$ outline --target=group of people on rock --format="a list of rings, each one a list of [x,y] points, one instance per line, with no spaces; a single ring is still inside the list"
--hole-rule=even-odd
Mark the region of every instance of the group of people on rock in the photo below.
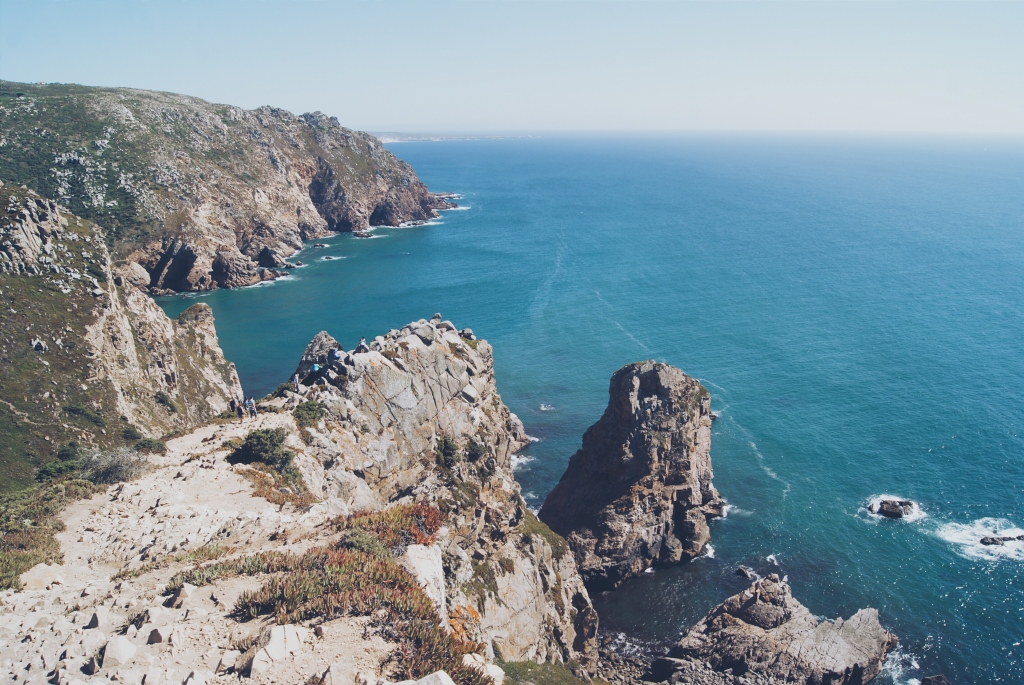
[[[321,365],[317,363],[313,364],[310,372],[305,379],[300,378],[299,372],[294,374],[291,381],[293,391],[301,394],[304,386],[316,385],[330,366],[342,363],[344,356],[344,351],[339,344],[328,352],[326,365]],[[237,414],[240,424],[244,422],[246,416],[254,420],[258,417],[257,407],[253,395],[240,401],[232,400],[232,405]],[[364,336],[353,351],[353,353],[365,353],[370,351]]]

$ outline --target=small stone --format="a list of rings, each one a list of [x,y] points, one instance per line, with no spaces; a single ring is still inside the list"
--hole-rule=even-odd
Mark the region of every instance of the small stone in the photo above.
[[[107,626],[109,622],[109,610],[105,607],[101,605],[96,606],[88,622],[85,627],[87,629],[93,629]]]
[[[146,672],[143,679],[144,685],[160,685],[163,678],[163,671],[159,667],[151,666]]]
[[[438,671],[416,681],[416,685],[454,685],[454,681],[450,677],[445,671]]]
[[[353,685],[355,681],[355,666],[353,656],[348,656],[330,665],[321,677],[319,685]]]
[[[235,667],[236,662],[241,653],[236,650],[226,650],[220,658],[215,672],[218,674],[224,673]]]
[[[150,632],[147,638],[147,644],[155,644],[166,643],[170,641],[173,628],[173,626],[164,626],[154,627]]]

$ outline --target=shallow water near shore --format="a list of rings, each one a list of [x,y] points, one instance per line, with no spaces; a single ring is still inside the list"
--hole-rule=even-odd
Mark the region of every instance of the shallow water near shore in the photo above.
[[[161,300],[172,316],[198,300],[212,305],[225,354],[236,363],[246,392],[261,396],[289,377],[308,339],[325,328],[346,346],[437,312],[493,343],[499,392],[537,440],[522,452],[517,473],[530,506],[538,507],[606,403],[609,377],[622,364],[649,358],[673,364],[703,381],[712,393],[714,482],[731,505],[728,517],[712,523],[713,555],[646,575],[595,599],[604,629],[646,639],[671,640],[718,602],[749,583],[734,574],[737,564],[789,576],[795,595],[818,616],[848,616],[863,606],[878,607],[883,623],[901,637],[901,648],[881,682],[900,682],[942,671],[956,684],[1024,683],[1024,545],[981,546],[984,535],[1024,532],[1024,142],[989,139],[843,139],[722,137],[462,140],[391,144],[433,190],[461,193],[464,207],[422,227],[375,230],[373,239],[333,236],[293,257],[308,264],[283,281],[252,288]],[[889,521],[868,514],[868,501],[884,493],[915,499],[921,508],[914,521]]]

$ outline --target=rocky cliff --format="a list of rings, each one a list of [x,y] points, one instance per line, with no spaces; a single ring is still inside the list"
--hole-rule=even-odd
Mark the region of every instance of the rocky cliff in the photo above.
[[[521,422],[503,405],[494,383],[492,351],[486,341],[475,340],[469,330],[460,331],[437,315],[375,338],[364,352],[344,353],[333,362],[329,350],[340,346],[326,333],[319,334],[309,345],[296,371],[303,380],[303,399],[319,401],[330,413],[319,426],[310,429],[308,442],[317,459],[303,466],[306,481],[333,511],[345,513],[407,500],[436,504],[445,514],[446,526],[436,543],[443,570],[447,619],[472,639],[486,643],[490,650],[508,660],[575,661],[591,666],[596,656],[597,617],[566,544],[528,511],[512,474],[511,456],[527,443]],[[293,406],[300,396],[286,393]]]
[[[691,629],[672,651],[672,656],[708,661],[718,671],[729,669],[736,675],[754,674],[780,682],[813,685],[860,685],[873,679],[881,670],[887,653],[896,646],[897,638],[880,626],[876,609],[861,609],[848,620],[820,621],[792,596],[789,585],[776,575],[771,575],[712,609],[705,618]],[[664,673],[674,669],[673,659],[665,659],[657,667]]]
[[[701,555],[710,538],[707,517],[721,514],[723,502],[712,484],[710,453],[710,398],[706,389],[675,367],[650,361],[627,365],[612,375],[608,406],[600,419],[584,433],[582,447],[570,460],[567,470],[542,507],[539,517],[568,541],[586,583],[591,590],[612,588],[656,563],[673,563]]]
[[[450,203],[427,190],[410,167],[384,148],[375,137],[342,127],[336,119],[319,113],[297,115],[272,107],[247,110],[175,94],[129,89],[0,82],[0,179],[26,185],[70,207],[74,212],[105,227],[108,246],[118,260],[126,258],[144,267],[133,282],[158,292],[200,290],[247,285],[275,276],[286,257],[301,247],[302,241],[334,231],[355,231],[378,225],[396,225],[428,219]]]
[[[31,481],[33,468],[47,462],[58,447],[69,441],[110,447],[199,425],[228,409],[230,401],[242,395],[235,370],[221,352],[208,305],[195,305],[172,322],[147,295],[130,284],[112,268],[102,229],[28,190],[7,185],[0,187],[0,295],[5,312],[0,327],[2,342],[0,393],[0,452],[5,472],[0,481],[5,489]]]

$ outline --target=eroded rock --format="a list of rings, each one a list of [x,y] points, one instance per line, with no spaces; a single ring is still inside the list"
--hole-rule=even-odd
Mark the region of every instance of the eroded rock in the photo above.
[[[612,588],[656,563],[674,563],[701,555],[710,539],[707,518],[721,514],[723,502],[713,485],[710,452],[710,399],[707,391],[699,382],[670,365],[649,361],[627,365],[613,375],[609,391],[609,403],[601,419],[584,433],[582,447],[570,460],[566,472],[544,503],[539,518],[568,540],[585,581],[591,590]]]

